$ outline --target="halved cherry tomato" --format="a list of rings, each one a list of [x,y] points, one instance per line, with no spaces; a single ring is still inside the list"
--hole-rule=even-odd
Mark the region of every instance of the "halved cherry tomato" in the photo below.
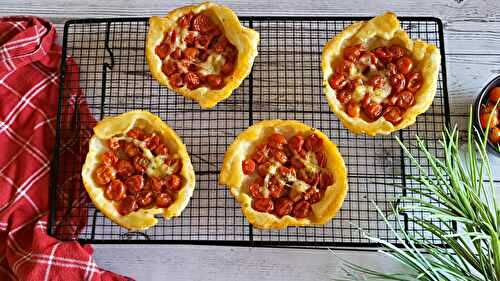
[[[489,124],[490,125],[489,128],[491,129],[499,124],[499,121],[497,115],[493,113],[481,113],[480,116],[480,122],[483,129],[487,128],[489,119],[491,114],[491,120]]]
[[[392,92],[394,93],[398,93],[404,90],[406,85],[406,80],[403,74],[398,73],[396,74],[391,76],[390,79],[390,83],[392,87]]]
[[[212,41],[213,37],[212,35],[199,35],[196,39],[197,48],[198,47],[202,49],[208,49]]]
[[[120,147],[120,143],[118,138],[112,137],[113,138],[109,139],[108,144],[109,148],[114,151],[118,150]]]
[[[284,197],[277,199],[275,203],[275,212],[278,217],[282,217],[291,213],[293,209],[293,201],[288,198]]]
[[[293,168],[294,167],[296,169],[303,169],[305,166],[302,161],[298,158],[295,157],[291,159],[290,162]]]
[[[233,73],[235,67],[233,62],[229,61],[226,61],[221,68],[221,72],[226,75],[229,75]]]
[[[288,159],[285,153],[282,151],[275,149],[272,150],[272,154],[274,158],[275,159],[282,164],[285,164],[288,160]]]
[[[201,33],[204,34],[209,32],[216,27],[208,15],[202,13],[197,15],[196,15],[192,22],[192,29]]]
[[[422,75],[418,72],[413,72],[407,76],[407,84],[406,88],[410,91],[414,93],[415,93],[421,88],[423,81]]]
[[[357,44],[357,45],[350,46],[345,48],[343,52],[343,55],[344,59],[349,60],[347,61],[355,62],[359,57],[364,48],[363,47],[361,44]]]
[[[270,197],[274,198],[278,198],[281,197],[284,191],[284,183],[279,180],[276,176],[272,176],[274,177],[272,178],[268,188]]]
[[[284,166],[280,166],[278,169],[279,174],[284,176],[287,177],[289,176],[294,177],[296,176],[296,172],[294,167],[290,167],[290,168]]]
[[[320,175],[318,174],[313,174],[309,176],[306,182],[307,183],[312,186],[315,186],[319,184],[320,179]]]
[[[152,190],[156,192],[161,192],[162,188],[165,184],[165,181],[157,177],[151,176],[153,177],[150,177],[148,181],[149,181],[151,187],[151,191]]]
[[[127,135],[128,137],[140,140],[143,140],[144,135],[144,131],[141,129],[137,127],[135,127],[133,128],[127,132]]]
[[[302,150],[304,142],[304,138],[300,135],[294,135],[288,142],[288,147],[292,150],[297,152]]]
[[[170,45],[165,43],[161,43],[160,45],[156,46],[155,51],[156,55],[162,60],[168,56],[170,52]]]
[[[373,51],[376,56],[384,63],[388,63],[392,61],[393,59],[393,55],[389,50],[387,47],[378,47]]]
[[[333,184],[334,182],[334,178],[332,174],[328,171],[324,171],[320,174],[320,178],[318,186],[320,189],[324,189]]]
[[[323,168],[326,167],[327,159],[326,153],[323,151],[316,151],[315,154],[318,165]]]
[[[110,167],[103,164],[101,164],[96,168],[94,176],[94,179],[98,185],[104,185],[110,182],[113,178],[113,173],[111,168]]]
[[[179,191],[182,187],[182,180],[179,175],[173,174],[169,176],[168,176],[166,180],[166,185],[167,189],[168,189],[175,192]]]
[[[242,161],[242,170],[245,175],[250,175],[254,173],[256,167],[256,163],[251,159],[246,159]]]
[[[283,148],[287,143],[286,137],[282,134],[278,133],[273,133],[269,138],[269,145],[274,148],[282,150]]]
[[[398,73],[397,70],[397,66],[393,63],[388,63],[386,66],[387,71],[389,75],[389,76],[396,75]]]
[[[402,119],[402,114],[401,110],[397,107],[393,106],[388,106],[385,110],[383,117],[388,121],[395,125],[399,123]]]
[[[184,81],[182,75],[179,73],[174,73],[173,75],[172,73],[170,77],[169,75],[169,81],[172,86],[178,88],[180,88],[184,86]]]
[[[267,198],[254,198],[252,201],[252,208],[260,212],[271,212],[274,208],[273,202],[271,199]]]
[[[496,127],[490,131],[489,138],[489,140],[494,144],[499,144],[500,142],[500,128]]]
[[[300,180],[305,181],[303,182],[308,182],[309,181],[309,177],[307,173],[304,169],[299,169],[297,172],[297,178]]]
[[[349,74],[351,66],[353,65],[352,62],[346,60],[342,60],[342,61],[336,69],[336,72],[339,73],[345,74]]]
[[[119,202],[118,210],[121,215],[126,215],[138,209],[138,205],[134,196],[128,196]]]
[[[130,161],[126,160],[119,160],[116,165],[117,174],[121,176],[122,177],[127,177],[131,176],[134,172],[134,168]]]
[[[304,193],[304,200],[308,201],[311,205],[312,204],[319,202],[321,198],[321,193],[316,188],[312,187],[308,189]]]
[[[144,185],[144,178],[140,175],[135,175],[130,177],[125,180],[125,184],[127,188],[128,192],[133,194],[137,193],[142,190],[142,189]]]
[[[345,76],[344,75],[344,74],[339,73],[335,73],[330,77],[329,82],[329,83],[332,89],[336,90],[340,90],[346,86],[347,85],[347,81]]]
[[[264,152],[262,151],[256,151],[252,154],[251,158],[258,164],[262,164],[266,159],[266,156]]]
[[[192,18],[193,20],[194,15],[191,11],[180,18],[178,22],[179,26],[183,28],[189,27],[191,24]]]
[[[193,47],[195,45],[196,41],[196,36],[194,32],[189,32],[184,38],[184,42],[185,42],[187,47]]]
[[[367,84],[371,86],[375,89],[378,89],[383,87],[385,82],[385,78],[383,76],[379,75],[374,75],[368,80]]]
[[[102,157],[102,163],[105,165],[109,166],[113,166],[118,161],[118,157],[116,155],[113,151],[106,151],[106,152],[102,154],[101,159]]]
[[[390,105],[395,106],[397,104],[398,100],[399,99],[397,94],[393,94],[389,95],[386,99],[386,103]]]
[[[489,93],[489,100],[493,103],[495,104],[499,99],[500,101],[500,87],[494,87]]]
[[[157,134],[153,133],[144,137],[144,141],[148,149],[153,150],[160,144],[161,140],[159,136]]]
[[[399,58],[396,62],[397,67],[399,72],[400,73],[404,75],[409,74],[413,67],[413,63],[412,59],[406,56],[403,57]]]
[[[168,60],[162,64],[162,71],[165,75],[169,76],[173,74],[178,71],[178,66],[176,62],[172,60]]]
[[[407,109],[414,105],[415,104],[415,100],[414,95],[412,92],[408,91],[403,91],[398,94],[397,106],[401,107],[399,108]]]
[[[382,105],[375,103],[370,102],[364,109],[364,111],[368,119],[372,120],[372,121],[377,119],[381,116],[383,108]]]
[[[261,164],[257,167],[257,171],[258,173],[261,177],[265,177],[269,171],[269,169],[272,165],[272,163],[270,162],[263,162],[265,163]]]
[[[304,146],[307,151],[314,151],[314,152],[318,151],[322,149],[323,141],[321,138],[314,133],[310,135],[305,139]]]
[[[372,52],[368,51],[363,51],[359,59],[359,63],[361,63],[367,65],[374,65],[378,64],[378,59],[376,55]]]
[[[184,77],[184,81],[187,87],[191,90],[193,90],[199,87],[200,87],[201,83],[200,78],[197,73],[192,72],[188,72]]]
[[[185,49],[183,53],[184,58],[186,58],[188,60],[194,61],[196,58],[199,52],[198,49],[191,47],[189,47]]]
[[[133,165],[137,173],[141,173],[141,174],[145,172],[150,162],[148,159],[143,156],[139,155],[138,155],[133,158]]]
[[[106,186],[104,194],[106,198],[110,200],[119,201],[125,198],[126,196],[126,188],[122,181],[116,179],[114,180],[113,180]]]
[[[140,154],[141,151],[140,150],[134,143],[130,142],[129,142],[125,145],[125,149],[124,150],[127,156],[132,157],[136,156],[136,155]]]
[[[309,216],[310,212],[310,203],[305,200],[298,201],[300,202],[295,203],[292,213],[294,217],[299,218],[305,218]]]
[[[173,200],[171,196],[167,193],[161,193],[156,197],[155,202],[156,206],[160,208],[166,208],[170,206],[173,202]]]
[[[336,96],[340,103],[345,105],[345,104],[349,103],[352,98],[352,94],[346,91],[340,91],[342,92],[338,92]]]
[[[361,104],[363,108],[364,108],[368,107],[371,102],[371,98],[370,94],[366,93],[361,101]]]
[[[209,87],[212,89],[221,89],[224,85],[223,77],[221,75],[211,74],[206,76],[205,77],[205,78]]]
[[[144,190],[140,192],[137,198],[137,202],[140,208],[141,207],[146,207],[150,205],[153,201],[154,197],[153,196],[153,192]]]
[[[220,36],[217,40],[213,45],[213,50],[217,53],[223,53],[228,45],[229,45],[229,42],[225,36]]]
[[[172,174],[178,174],[182,169],[183,165],[181,159],[177,158],[173,158],[165,160],[165,164],[170,167],[172,167]]]
[[[154,150],[155,155],[168,155],[169,149],[168,151],[168,147],[164,144],[159,144]]]
[[[249,185],[249,190],[253,198],[264,198],[261,192],[263,187],[261,183],[258,181],[256,181]]]
[[[183,58],[183,56],[182,52],[180,48],[176,48],[170,55],[172,58],[177,59],[179,60]]]

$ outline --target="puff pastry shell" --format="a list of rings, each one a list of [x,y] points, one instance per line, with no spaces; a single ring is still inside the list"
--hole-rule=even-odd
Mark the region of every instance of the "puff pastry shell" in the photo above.
[[[180,215],[183,210],[187,205],[195,187],[195,174],[188,154],[185,146],[177,134],[165,123],[157,116],[151,113],[144,111],[132,111],[113,117],[109,117],[102,120],[94,127],[94,135],[89,142],[89,151],[82,169],[82,174],[83,183],[91,199],[96,207],[107,217],[116,223],[130,230],[144,230],[158,223],[154,215],[161,214],[167,219]],[[167,208],[143,208],[123,216],[118,212],[113,202],[107,199],[104,195],[104,189],[98,186],[93,177],[93,174],[96,168],[100,163],[100,155],[109,149],[105,141],[118,134],[123,134],[136,126],[139,126],[158,133],[171,152],[174,151],[175,155],[181,159],[183,165],[180,174],[184,179],[182,188],[177,194],[176,200]]]
[[[347,180],[347,172],[343,159],[336,146],[321,132],[297,121],[287,120],[268,120],[257,123],[240,133],[228,149],[225,155],[219,179],[220,184],[227,186],[232,194],[241,205],[243,213],[251,224],[257,228],[268,229],[278,229],[290,226],[302,226],[318,224],[324,224],[331,220],[340,208],[346,195],[348,189]],[[244,191],[242,187],[246,184],[246,177],[243,173],[242,168],[242,162],[254,149],[260,142],[275,132],[279,132],[288,138],[299,133],[305,134],[316,133],[323,141],[325,151],[328,157],[327,168],[333,175],[335,179],[334,184],[328,187],[321,201],[312,205],[312,210],[311,215],[307,218],[300,219],[287,215],[280,218],[272,214],[255,211],[251,206],[252,197]]]
[[[432,103],[435,95],[441,57],[439,50],[436,46],[424,42],[420,40],[412,41],[402,28],[399,21],[394,13],[389,12],[383,15],[378,16],[368,21],[360,21],[349,26],[325,45],[322,54],[321,66],[323,73],[323,85],[325,94],[331,109],[339,118],[345,127],[355,133],[365,133],[372,136],[379,134],[386,135],[411,125],[416,121],[416,117],[426,111]],[[381,117],[373,122],[368,122],[360,118],[352,118],[345,111],[342,104],[336,99],[336,91],[329,86],[328,79],[334,72],[332,64],[342,59],[342,52],[345,47],[361,43],[369,49],[392,44],[397,44],[407,49],[411,53],[417,68],[423,76],[423,86],[415,93],[415,104],[403,113],[402,120],[399,124],[394,125]]]

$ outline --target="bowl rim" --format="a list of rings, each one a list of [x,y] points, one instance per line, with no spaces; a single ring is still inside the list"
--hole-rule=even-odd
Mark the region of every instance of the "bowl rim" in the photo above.
[[[479,113],[480,115],[480,105],[485,104],[484,97],[489,93],[492,88],[496,87],[500,87],[500,74],[487,83],[478,94],[474,103],[474,118],[473,122],[476,128],[480,133],[481,137],[484,137],[486,131],[481,127],[480,122]],[[500,151],[488,138],[487,145],[491,151],[498,156],[500,156]]]

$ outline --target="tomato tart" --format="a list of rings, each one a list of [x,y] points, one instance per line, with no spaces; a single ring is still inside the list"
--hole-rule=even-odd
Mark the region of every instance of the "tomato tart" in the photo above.
[[[89,142],[89,151],[82,169],[82,177],[84,185],[95,206],[107,217],[116,223],[130,230],[144,230],[158,223],[154,215],[161,214],[167,219],[180,215],[188,203],[195,187],[195,174],[185,146],[175,132],[157,116],[145,111],[131,111],[115,117],[106,118],[99,122],[94,129],[94,135]]]
[[[150,18],[146,46],[146,57],[153,77],[167,87],[186,97],[197,101],[202,108],[211,108],[221,101],[229,97],[234,89],[238,87],[250,72],[257,53],[257,45],[259,41],[259,35],[256,31],[242,26],[234,12],[225,6],[207,2],[199,5],[186,6],[172,11],[165,17],[154,16]]]
[[[339,118],[345,127],[355,133],[365,133],[369,135],[388,134],[408,126],[414,123],[418,115],[424,113],[432,103],[435,95],[441,57],[438,47],[420,40],[412,41],[409,36],[401,27],[400,23],[395,14],[389,12],[370,20],[357,22],[349,26],[325,45],[322,54],[323,85],[325,94],[332,110]]]
[[[321,132],[297,121],[285,120],[268,120],[257,123],[238,135],[234,142],[229,147],[225,155],[219,179],[220,183],[229,187],[230,191],[241,205],[243,213],[251,224],[257,228],[270,229],[278,229],[290,226],[302,226],[318,224],[324,224],[330,220],[340,208],[347,192],[347,173],[343,159],[336,146]]]

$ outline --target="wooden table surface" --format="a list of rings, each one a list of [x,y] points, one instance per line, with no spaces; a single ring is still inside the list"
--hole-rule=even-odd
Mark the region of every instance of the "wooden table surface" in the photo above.
[[[402,16],[433,16],[441,18],[444,24],[445,45],[451,112],[452,116],[466,113],[475,96],[486,83],[500,73],[500,0],[438,0],[388,1],[384,0],[318,1],[300,1],[284,0],[278,1],[254,0],[252,1],[219,1],[218,3],[228,5],[240,15],[290,15],[371,16],[390,10]],[[147,245],[95,245],[95,259],[100,266],[140,280],[311,280],[329,280],[340,275],[339,259],[329,251],[319,250],[229,247]],[[31,14],[49,19],[57,25],[60,35],[65,21],[74,18],[101,17],[144,16],[165,14],[169,10],[187,3],[181,1],[171,1],[151,0],[147,1],[109,0],[105,1],[85,0],[74,1],[56,0],[29,1],[9,0],[0,0],[0,16]],[[354,262],[369,264],[388,271],[399,268],[394,262],[376,253],[355,251],[335,251],[336,255]],[[491,158],[496,179],[500,179],[500,159]]]

